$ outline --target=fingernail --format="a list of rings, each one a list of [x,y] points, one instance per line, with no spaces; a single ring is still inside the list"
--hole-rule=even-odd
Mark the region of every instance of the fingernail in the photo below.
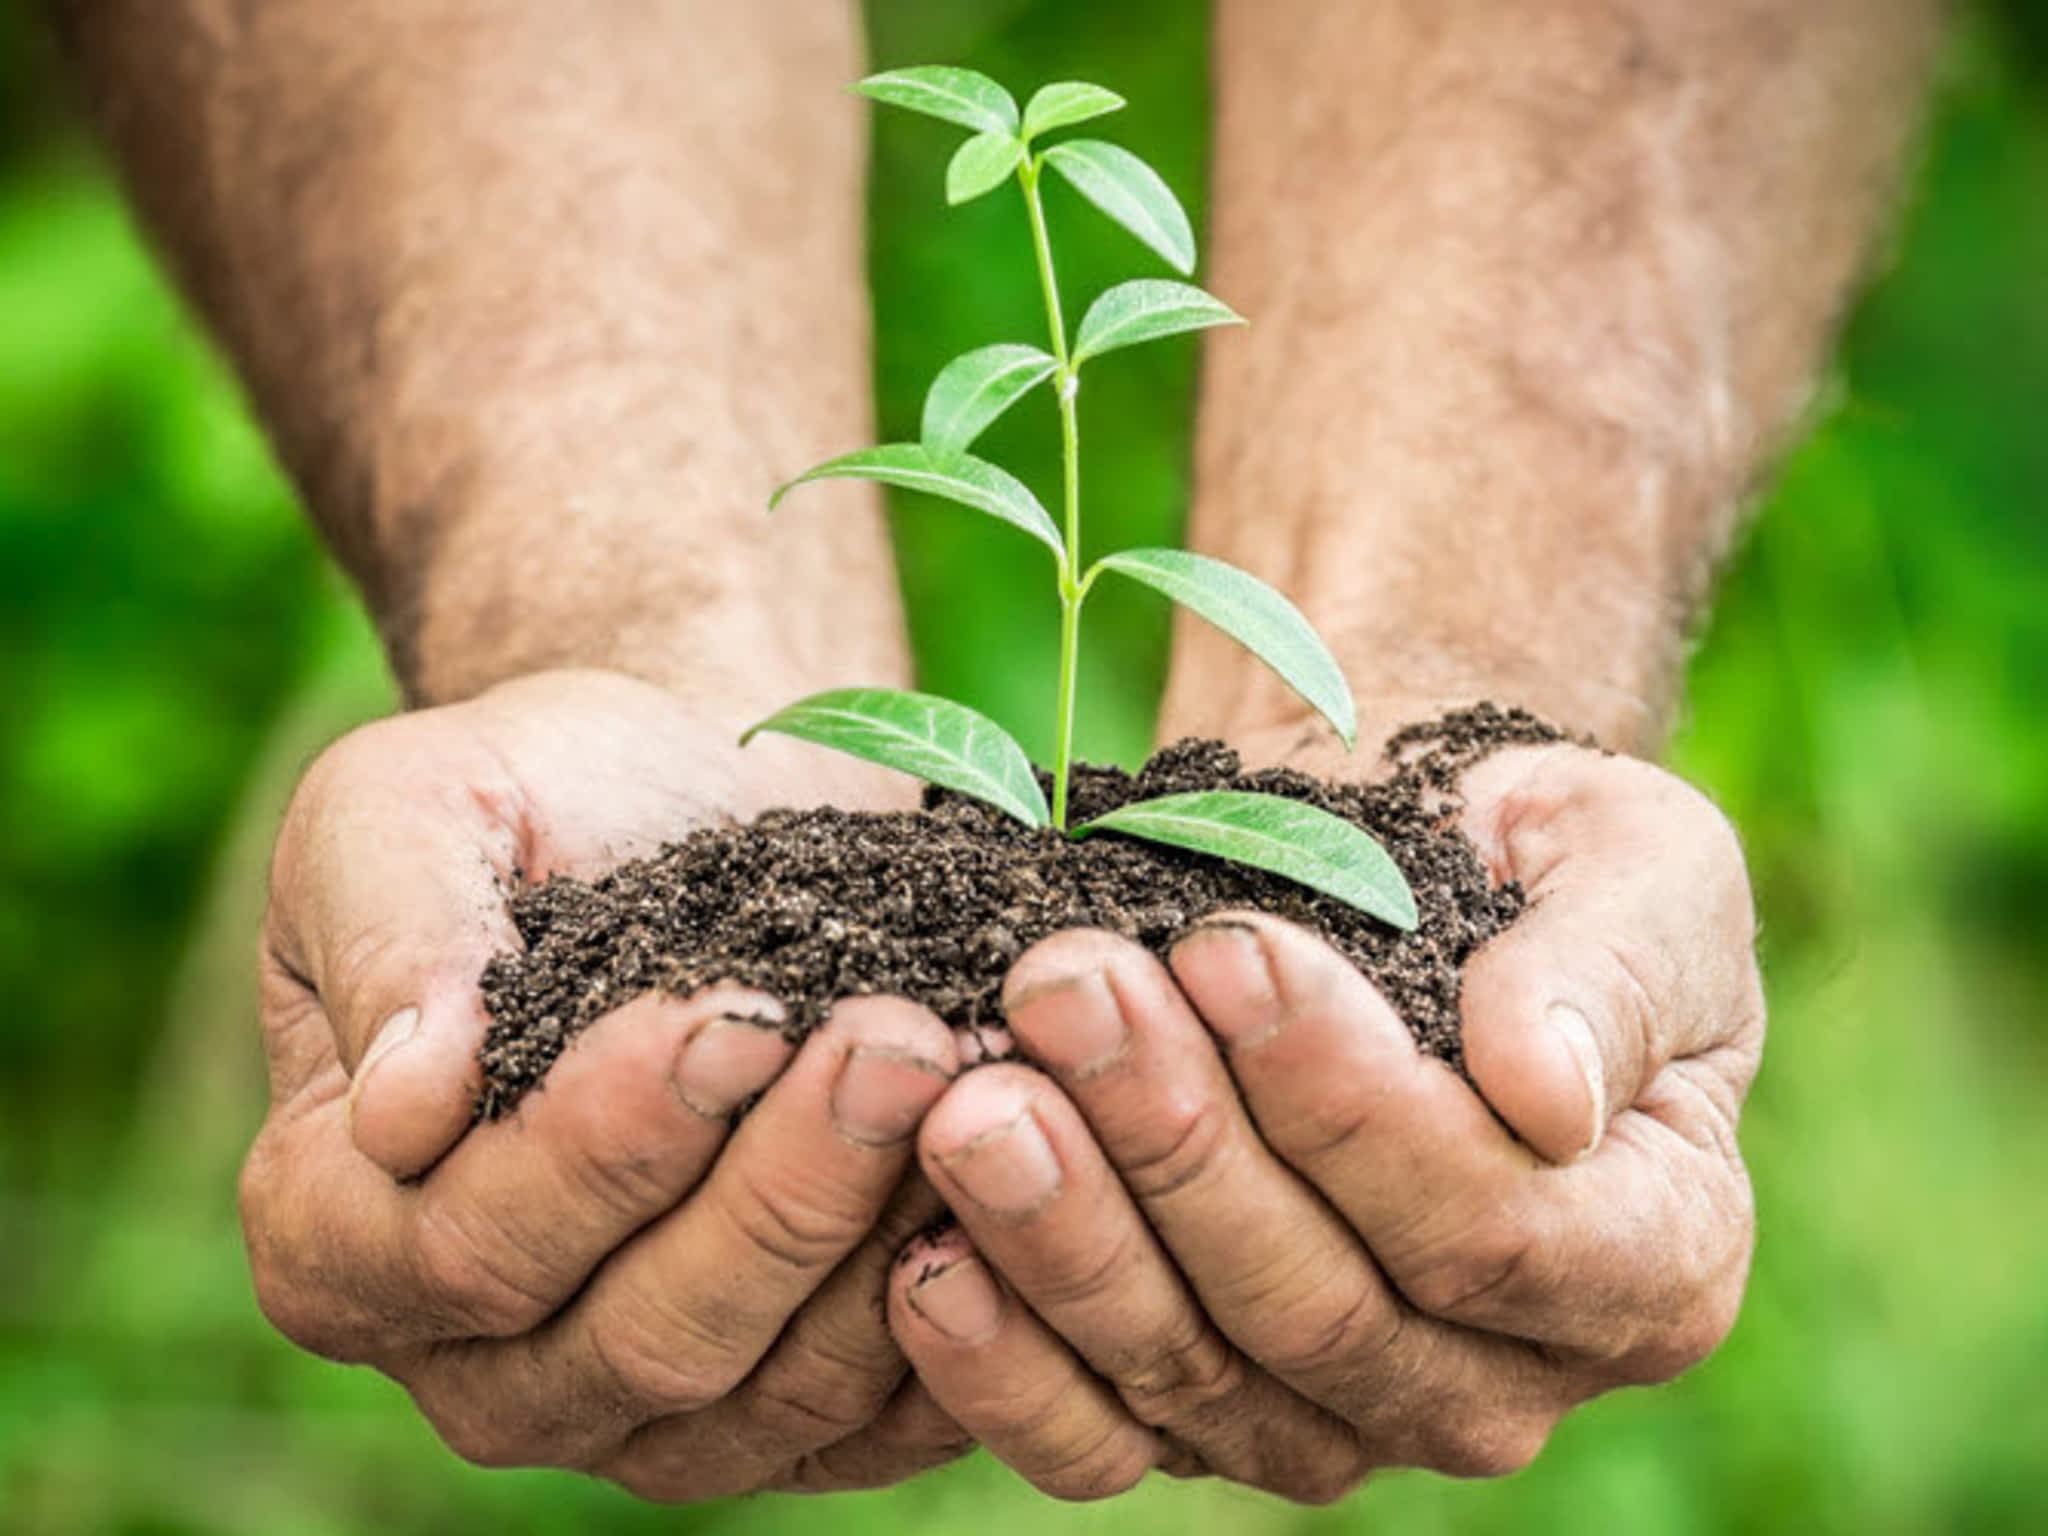
[[[1058,1193],[1061,1180],[1061,1165],[1028,1108],[1014,1120],[980,1136],[941,1161],[968,1196],[993,1214],[1022,1217],[1039,1210]]]
[[[907,1295],[912,1307],[946,1337],[958,1343],[981,1343],[994,1335],[1001,1323],[1004,1307],[1003,1296],[984,1264],[978,1258],[964,1258],[917,1282]]]
[[[416,1006],[408,1006],[391,1015],[378,1029],[355,1074],[356,1083],[365,1080],[375,1067],[419,1036],[422,1019],[421,1010]]]
[[[1175,943],[1175,955],[1200,946],[1204,953],[1198,964],[1213,968],[1216,990],[1228,999],[1228,1006],[1209,1008],[1203,1015],[1205,1022],[1233,1050],[1259,1044],[1278,1034],[1284,1018],[1267,948],[1260,936],[1245,924],[1225,921],[1200,924]]]
[[[708,1118],[724,1119],[749,1098],[765,1089],[778,1076],[792,1049],[778,1030],[738,1017],[722,1017],[697,1032],[680,1053],[671,1077],[676,1093],[690,1109]]]
[[[1606,1092],[1603,1060],[1589,1022],[1579,1010],[1569,1004],[1555,1003],[1547,1010],[1546,1021],[1577,1066],[1587,1088],[1591,1114],[1591,1125],[1581,1156],[1589,1155],[1599,1146],[1606,1127]]]
[[[1026,989],[1006,1010],[1014,1029],[1025,1036],[1034,1054],[1042,1061],[1072,1077],[1089,1078],[1114,1064],[1123,1054],[1129,1038],[1123,1011],[1105,971],[1089,970]]]
[[[833,1121],[842,1134],[860,1144],[877,1147],[895,1145],[908,1138],[949,1080],[941,1066],[904,1050],[863,1045],[848,1051],[832,1091],[830,1103]]]

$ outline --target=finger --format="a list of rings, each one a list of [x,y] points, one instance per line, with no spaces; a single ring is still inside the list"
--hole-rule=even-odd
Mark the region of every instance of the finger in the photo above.
[[[1059,1079],[1209,1316],[1253,1361],[1363,1433],[1347,1458],[1336,1451],[1302,1458],[1282,1493],[1312,1503],[1334,1498],[1354,1485],[1368,1464],[1461,1464],[1470,1450],[1434,1432],[1442,1418],[1495,1426],[1521,1415],[1535,1428],[1555,1403],[1555,1385],[1524,1345],[1451,1327],[1417,1314],[1390,1287],[1355,1232],[1259,1139],[1209,1035],[1159,962],[1136,944],[1105,933],[1075,930],[1048,938],[1018,960],[1006,984],[1005,1011],[1021,1044]]]
[[[892,1328],[933,1399],[946,1415],[1041,1492],[1068,1500],[1099,1499],[1129,1490],[1167,1455],[1167,1446],[1016,1297],[976,1253],[966,1233],[956,1228],[907,1249],[891,1280],[888,1311]]]
[[[872,1229],[910,1162],[914,1129],[955,1069],[952,1034],[934,1015],[900,1000],[872,997],[842,1003],[746,1117],[691,1198],[617,1250],[568,1310],[530,1339],[480,1342],[447,1354],[420,1388],[456,1419],[471,1402],[490,1415],[488,1450],[522,1464],[594,1465],[615,1452],[632,1429],[662,1417],[701,1411],[730,1393],[759,1363],[793,1316]]]
[[[697,1184],[726,1138],[732,1111],[771,1085],[795,1051],[773,1020],[782,1012],[773,998],[732,986],[718,986],[683,1000],[649,993],[601,1018],[576,1038],[513,1116],[476,1128],[435,1168],[417,1190],[408,1238],[423,1294],[463,1319],[462,1333],[507,1336],[529,1331],[567,1302],[614,1249],[675,1206]]]
[[[887,1278],[901,1247],[943,1215],[943,1204],[922,1175],[912,1170],[868,1235],[802,1308],[760,1364],[734,1391],[701,1412],[658,1419],[634,1432],[604,1474],[646,1497],[668,1502],[717,1497],[765,1486],[809,1454],[857,1435],[873,1423],[907,1375],[907,1362],[886,1323]]]
[[[1668,1062],[1725,1048],[1731,1108],[1746,1088],[1762,1043],[1763,998],[1754,955],[1753,906],[1739,846],[1727,822],[1706,799],[1670,775],[1630,759],[1592,759],[1577,749],[1550,749],[1492,759],[1467,775],[1468,824],[1506,877],[1522,880],[1532,900],[1529,909],[1469,962],[1461,985],[1466,1065],[1491,1105],[1528,1144],[1556,1163],[1596,1149],[1615,1116],[1628,1110]]]
[[[425,1341],[525,1333],[559,1308],[613,1249],[693,1186],[726,1134],[721,1112],[768,1086],[791,1052],[778,1032],[724,1014],[774,1006],[761,995],[717,987],[688,1001],[647,997],[599,1021],[561,1059],[545,1090],[530,1097],[520,1116],[482,1127],[419,1186],[401,1186],[361,1155],[346,1131],[344,1076],[334,1062],[288,1116],[273,1117],[251,1154],[242,1183],[244,1219],[260,1292],[282,1331],[319,1352],[349,1359],[372,1359]]]
[[[1265,1141],[1338,1209],[1404,1296],[1425,1314],[1535,1341],[1598,1363],[1649,1348],[1680,1319],[1687,1328],[1721,1326],[1719,1295],[1695,1318],[1708,1288],[1746,1263],[1746,1223],[1738,1218],[1747,1190],[1730,1136],[1716,1129],[1703,1096],[1680,1075],[1655,1086],[1659,1114],[1628,1117],[1597,1156],[1556,1168],[1513,1139],[1454,1072],[1422,1055],[1375,989],[1334,951],[1292,925],[1254,914],[1198,930],[1175,947],[1171,966],[1202,1019],[1225,1042],[1230,1066]]]
[[[1120,1395],[1133,1417],[1191,1450],[1207,1468],[1232,1480],[1297,1497],[1337,1494],[1363,1476],[1363,1459],[1350,1428],[1247,1361],[1207,1317],[1065,1096],[1044,1076],[1021,1066],[996,1066],[964,1076],[930,1113],[920,1136],[921,1162],[984,1256],[1032,1310]]]
[[[922,1382],[912,1376],[904,1380],[872,1423],[844,1440],[803,1457],[777,1486],[795,1492],[832,1492],[889,1487],[962,1456],[975,1448],[975,1441],[939,1405]]]
[[[397,1177],[409,1177],[431,1164],[466,1131],[480,1078],[475,1056],[488,1022],[476,983],[490,955],[518,944],[502,898],[518,859],[517,789],[487,754],[471,762],[436,736],[432,745],[404,718],[359,730],[329,750],[304,779],[287,813],[273,863],[266,943],[276,962],[318,996],[334,1034],[337,1055],[352,1077],[353,1135],[366,1155]]]
[[[1460,1221],[1476,1206],[1507,1201],[1539,1160],[1508,1133],[1454,1071],[1417,1051],[1412,1035],[1380,994],[1351,964],[1324,943],[1289,923],[1257,913],[1221,915],[1190,932],[1169,954],[1170,968],[1201,1020],[1221,1042],[1233,1077],[1266,1143],[1328,1199],[1384,1265],[1442,1223]]]

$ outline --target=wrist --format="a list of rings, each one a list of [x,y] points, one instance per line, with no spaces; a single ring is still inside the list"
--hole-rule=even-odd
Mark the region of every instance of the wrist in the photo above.
[[[805,524],[766,515],[763,505],[777,471],[765,451],[701,456],[623,483],[615,476],[585,476],[566,454],[504,455],[484,471],[440,477],[440,485],[467,478],[432,508],[387,524],[385,579],[373,585],[373,606],[398,678],[412,701],[434,704],[469,697],[508,679],[550,670],[596,668],[627,674],[669,690],[700,715],[736,731],[792,698],[833,685],[905,683],[909,667],[893,571],[873,500]],[[848,499],[864,497],[865,487],[843,487]]]

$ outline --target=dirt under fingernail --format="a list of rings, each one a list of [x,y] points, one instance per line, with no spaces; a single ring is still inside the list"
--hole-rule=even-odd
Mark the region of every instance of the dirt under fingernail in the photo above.
[[[1227,909],[1259,909],[1318,932],[1374,982],[1407,1023],[1423,1050],[1463,1070],[1458,1011],[1461,966],[1525,908],[1517,885],[1494,886],[1476,850],[1455,824],[1457,776],[1498,748],[1563,740],[1558,730],[1526,712],[1483,703],[1398,733],[1388,745],[1391,776],[1373,783],[1336,784],[1283,768],[1245,773],[1235,752],[1215,741],[1183,740],[1156,753],[1137,774],[1079,765],[1071,782],[1074,820],[1086,820],[1130,801],[1197,789],[1233,788],[1300,799],[1369,829],[1387,848],[1415,893],[1420,923],[1408,934],[1282,878],[1220,860],[1104,834],[1078,841],[1024,825],[979,802],[934,788],[917,812],[771,811],[748,825],[705,827],[592,883],[558,876],[516,895],[510,907],[525,948],[493,958],[481,979],[492,1022],[480,1054],[486,1080],[475,1109],[480,1118],[498,1118],[541,1080],[568,1042],[603,1014],[652,989],[684,996],[726,979],[782,999],[786,1034],[801,1040],[846,996],[891,993],[924,1005],[956,1029],[983,1036],[1002,1027],[1001,987],[1011,964],[1028,947],[1055,931],[1086,926],[1115,932],[1163,955],[1192,925]],[[990,1058],[979,1049],[961,1053],[970,1065]]]

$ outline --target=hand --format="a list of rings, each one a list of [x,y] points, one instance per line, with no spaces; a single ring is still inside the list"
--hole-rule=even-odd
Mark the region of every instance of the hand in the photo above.
[[[922,1009],[884,998],[849,1001],[798,1050],[753,1020],[779,1014],[775,1000],[727,985],[684,1000],[647,995],[595,1023],[512,1117],[470,1128],[484,1018],[476,981],[488,955],[515,942],[502,894],[522,876],[595,871],[700,821],[798,795],[874,798],[865,782],[795,781],[776,754],[735,762],[729,735],[704,732],[670,694],[614,674],[532,676],[463,703],[378,722],[342,741],[312,767],[287,814],[276,851],[263,957],[263,1014],[273,1102],[241,1180],[245,1229],[260,1303],[280,1330],[319,1354],[373,1364],[404,1383],[450,1446],[478,1463],[567,1465],[600,1473],[652,1498],[698,1498],[772,1485],[835,1487],[891,1482],[959,1452],[965,1438],[914,1382],[878,1313],[894,1251],[938,1209],[909,1168],[913,1128],[956,1069],[952,1033]],[[731,1111],[766,1090],[736,1130]]]
[[[1311,1502],[1337,1497],[1377,1466],[1422,1465],[1457,1475],[1503,1475],[1529,1462],[1564,1411],[1608,1387],[1665,1380],[1709,1354],[1733,1323],[1752,1251],[1753,1209],[1735,1126],[1763,1044],[1763,1010],[1746,873],[1733,832],[1702,796],[1645,764],[1564,746],[1502,752],[1467,774],[1465,827],[1498,878],[1524,882],[1532,908],[1470,963],[1462,987],[1466,1054],[1479,1091],[1418,1051],[1381,996],[1335,952],[1303,931],[1257,914],[1206,923],[1175,947],[1168,970],[1140,948],[1100,932],[1058,934],[1019,958],[1005,992],[1013,1032],[1051,1077],[1018,1065],[971,1072],[946,1092],[919,1134],[922,1165],[963,1226],[897,1269],[890,1319],[920,1378],[949,1416],[1046,1491],[1075,1497],[1115,1493],[1153,1468],[1213,1472]]]

